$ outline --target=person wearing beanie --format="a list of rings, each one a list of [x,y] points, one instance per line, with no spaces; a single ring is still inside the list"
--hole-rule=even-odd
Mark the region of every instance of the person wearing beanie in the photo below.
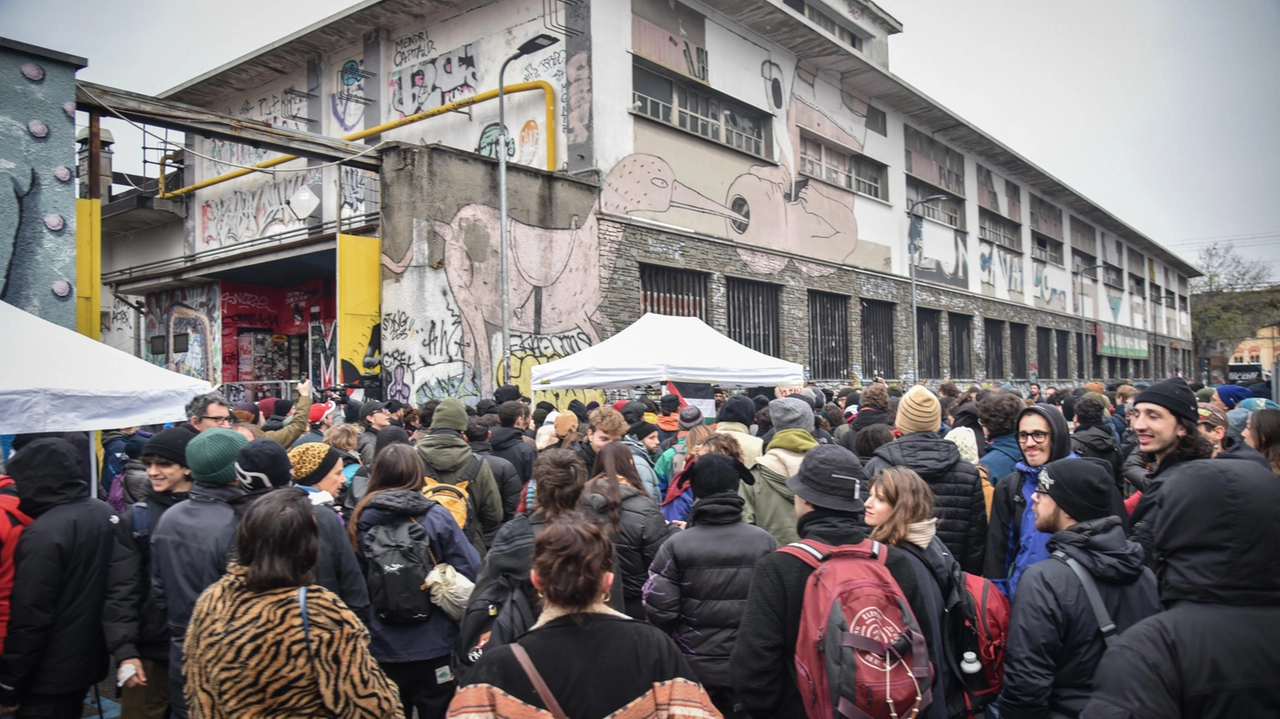
[[[555,405],[546,401],[539,401],[536,406],[532,414],[533,427],[539,427],[543,426],[545,420],[550,413],[557,411]]]
[[[1107,645],[1083,581],[1076,571],[1083,571],[1095,588],[1118,635],[1162,609],[1155,574],[1143,565],[1143,548],[1125,538],[1110,466],[1101,460],[1068,458],[1048,463],[1042,468],[1033,501],[1037,530],[1052,534],[1048,546],[1051,556],[1028,568],[1023,574],[1010,615],[1000,706],[1000,717],[1078,716],[1090,699],[1096,671]]]
[[[812,434],[813,410],[807,401],[794,397],[784,397],[770,402],[768,408],[773,424],[772,439],[765,445],[766,450],[751,469],[756,482],[740,490],[746,502],[743,515],[744,521],[765,529],[782,545],[799,540],[795,522],[794,493],[788,486],[788,479],[796,474],[807,453],[819,444]]]
[[[511,401],[519,401],[521,398],[521,392],[518,386],[512,385],[503,385],[494,390],[493,401],[498,405]]]
[[[287,421],[292,416],[295,411],[294,403],[290,400],[286,399],[277,399],[272,406],[272,409],[263,426],[264,431],[276,431],[282,429]]]
[[[898,440],[879,447],[863,469],[864,479],[860,496],[865,496],[871,479],[883,467],[900,466],[912,469],[929,485],[935,495],[934,514],[938,520],[937,535],[966,572],[981,575],[987,540],[987,523],[986,502],[981,478],[975,465],[962,457],[957,446],[937,434],[941,424],[941,408],[937,397],[925,387],[917,385],[910,388],[899,402],[894,426],[903,434]]]
[[[467,538],[482,558],[486,553],[485,535],[493,536],[504,519],[502,496],[489,463],[475,454],[463,435],[469,420],[465,406],[460,399],[449,398],[440,402],[433,413],[429,433],[415,444],[415,448],[424,465],[428,476],[437,483],[465,487],[475,513],[464,528]]]
[[[1195,392],[1198,402],[1203,403],[1211,403],[1213,397],[1215,392],[1214,388],[1205,386]]]
[[[139,609],[142,601],[139,563],[133,539],[107,503],[93,497],[84,453],[68,439],[47,437],[29,439],[8,458],[6,483],[17,493],[17,501],[4,501],[4,550],[0,555],[0,568],[6,570],[0,585],[6,628],[0,635],[4,643],[0,663],[0,708],[19,717],[69,717],[83,714],[85,692],[107,678],[112,655],[119,662],[146,674],[139,648]],[[140,687],[144,680],[129,682],[131,688]]]
[[[738,495],[738,486],[755,480],[743,464],[726,454],[705,454],[689,465],[687,474],[695,499],[686,530],[672,535],[659,549],[652,563],[644,597],[644,609],[649,622],[677,640],[687,662],[720,712],[727,717],[735,716],[733,708],[738,702],[732,688],[729,661],[749,593],[756,563],[779,547],[775,539],[762,529],[742,522],[743,499]]]
[[[288,453],[288,458],[292,468],[292,477],[295,485],[307,493],[313,505],[329,507],[337,511],[336,501],[345,482],[340,452],[328,445],[321,443],[308,443],[295,448]]]
[[[567,406],[568,411],[574,414],[578,417],[580,426],[589,423],[589,414],[584,403],[578,399],[572,399]]]
[[[1243,400],[1251,396],[1250,390],[1244,387],[1237,385],[1223,385],[1214,390],[1211,402],[1226,411],[1232,410]]]
[[[186,463],[194,483],[190,491],[190,500],[176,504],[165,513],[161,521],[153,525],[150,542],[153,582],[157,608],[165,615],[172,635],[169,654],[169,699],[173,716],[183,718],[188,715],[184,693],[183,660],[183,641],[196,601],[204,589],[219,579],[225,566],[226,548],[210,540],[221,535],[229,525],[233,531],[238,517],[233,504],[246,495],[237,478],[235,464],[238,453],[248,442],[242,435],[229,429],[215,428],[207,430],[192,438],[185,448]]]
[[[658,427],[641,419],[631,425],[621,441],[631,451],[636,468],[644,486],[650,497],[660,497],[658,476],[654,468],[654,455],[659,446]]]
[[[739,395],[729,397],[718,412],[715,432],[731,435],[739,444],[742,454],[742,463],[749,469],[753,467],[763,451],[763,440],[751,434],[751,430],[757,409],[755,403],[745,395]]]
[[[671,438],[677,436],[679,429],[679,415],[681,408],[681,398],[674,394],[666,394],[661,397],[658,404],[659,410],[656,424],[659,428],[659,435],[660,443],[669,447],[668,443]]]
[[[1155,469],[1147,476],[1142,498],[1138,502],[1130,519],[1129,536],[1142,545],[1146,553],[1145,560],[1150,567],[1157,567],[1154,543],[1154,526],[1159,514],[1160,488],[1172,477],[1184,475],[1193,476],[1197,470],[1194,462],[1212,458],[1212,445],[1199,431],[1199,408],[1194,394],[1184,379],[1176,377],[1157,382],[1134,397],[1134,415],[1130,424],[1137,437],[1138,449],[1144,461]]]
[[[781,550],[767,554],[756,563],[752,583],[730,659],[731,682],[744,711],[752,717],[805,717],[806,711],[798,686],[794,661],[805,591],[817,563],[803,549],[785,547]],[[872,545],[863,522],[864,507],[857,491],[862,468],[857,457],[840,445],[815,445],[785,483],[792,495],[793,534],[805,542],[836,547],[858,546],[869,552]],[[922,587],[907,552],[881,546],[884,565],[902,591],[925,637],[932,636],[940,618],[928,610]],[[945,702],[937,698],[919,714],[920,719],[945,718]],[[931,650],[935,668],[943,657]]]

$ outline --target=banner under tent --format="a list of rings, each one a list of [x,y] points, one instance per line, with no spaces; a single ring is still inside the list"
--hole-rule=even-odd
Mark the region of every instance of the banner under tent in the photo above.
[[[803,383],[803,367],[756,351],[736,342],[695,317],[677,317],[648,313],[613,336],[589,348],[532,369],[531,390],[592,389],[622,389],[664,385],[669,381],[707,383],[727,388],[753,387],[774,385],[800,387]]]
[[[209,382],[173,372],[31,314],[9,304],[0,301],[0,321],[8,340],[0,345],[0,434],[92,431],[162,423],[184,419],[184,406],[196,395],[212,391]]]

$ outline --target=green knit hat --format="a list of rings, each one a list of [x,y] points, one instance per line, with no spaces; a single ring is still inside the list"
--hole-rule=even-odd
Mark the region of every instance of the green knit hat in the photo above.
[[[221,428],[214,428],[202,432],[189,442],[186,449],[187,466],[191,471],[191,477],[194,482],[210,485],[228,485],[236,482],[235,462],[237,453],[248,441],[244,436],[232,430]]]
[[[451,429],[461,432],[467,428],[468,420],[465,406],[460,399],[448,398],[441,402],[437,407],[432,417],[431,429]]]

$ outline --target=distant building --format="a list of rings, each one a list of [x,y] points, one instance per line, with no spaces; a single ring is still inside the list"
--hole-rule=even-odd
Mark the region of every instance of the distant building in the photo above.
[[[472,397],[490,393],[500,375],[499,229],[494,158],[505,152],[511,166],[511,349],[516,380],[527,388],[530,368],[596,343],[649,311],[696,315],[745,345],[804,364],[811,378],[838,382],[861,378],[1072,383],[1094,378],[1161,378],[1192,364],[1188,285],[1197,269],[889,72],[888,38],[903,26],[870,0],[551,0],[546,3],[385,0],[354,7],[165,93],[168,99],[314,133],[340,137],[497,89],[499,68],[526,40],[548,32],[560,41],[510,64],[506,84],[546,81],[555,93],[548,113],[541,90],[508,95],[506,143],[498,130],[496,101],[486,101],[363,140],[385,143],[380,174],[302,159],[162,202],[129,192],[104,208],[104,284],[147,307],[142,328],[114,327],[107,340],[131,348],[137,335],[148,358],[254,393],[270,385],[244,384],[311,374],[324,385],[379,367],[388,396],[412,402],[445,395]],[[199,182],[270,158],[266,151],[192,136],[168,188]],[[936,196],[925,206],[917,273],[919,314],[911,318],[908,203]],[[920,366],[913,372],[910,338],[917,326]]]

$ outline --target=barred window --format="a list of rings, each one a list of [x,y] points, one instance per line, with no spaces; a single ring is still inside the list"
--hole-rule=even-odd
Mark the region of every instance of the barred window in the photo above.
[[[728,334],[731,339],[754,350],[776,357],[780,356],[779,285],[732,278],[726,280],[726,305]]]
[[[950,334],[950,375],[954,378],[973,378],[972,355],[972,316],[949,313],[948,318]]]
[[[811,377],[822,379],[848,379],[848,296],[809,290],[809,335],[810,339],[809,356]]]
[[[1037,338],[1037,354],[1038,376],[1042,378],[1050,378],[1054,377],[1052,364],[1053,332],[1052,328],[1038,327],[1036,332]]]
[[[1018,379],[1025,379],[1029,377],[1028,362],[1028,344],[1027,325],[1015,323],[1010,323],[1009,328],[1010,333],[1012,376]]]
[[[862,299],[861,302],[862,316],[863,371],[867,378],[882,377],[887,379],[896,377],[895,352],[893,326],[894,303]]]
[[[640,268],[642,312],[678,316],[692,316],[706,321],[707,274],[703,273],[652,265],[641,264]]]
[[[937,310],[918,308],[917,313],[917,338],[919,358],[918,378],[940,378],[941,372],[940,317],[941,313]]]
[[[984,346],[986,357],[986,374],[988,380],[995,381],[1005,378],[1003,347],[1004,322],[1000,320],[984,319]]]

